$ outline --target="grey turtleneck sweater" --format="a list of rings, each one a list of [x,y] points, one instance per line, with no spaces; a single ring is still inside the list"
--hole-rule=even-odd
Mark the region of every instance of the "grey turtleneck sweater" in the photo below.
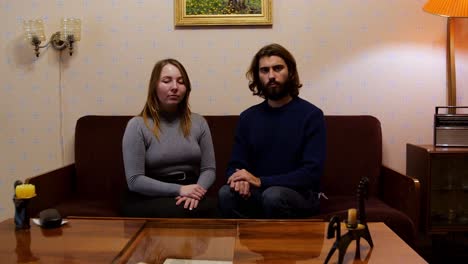
[[[186,139],[183,134],[180,128],[180,119],[178,116],[165,113],[160,113],[160,135],[159,141],[144,123],[143,118],[139,116],[133,118],[128,122],[123,139],[123,157],[126,177],[129,190],[150,196],[178,196],[181,185],[159,181],[153,178],[159,175],[165,175],[174,171],[186,171],[188,170],[196,172],[199,176],[197,183],[207,190],[212,185],[215,179],[215,158],[211,134],[206,120],[199,114],[192,113],[191,118],[192,124],[190,134]],[[151,119],[148,124],[152,127],[154,123]]]

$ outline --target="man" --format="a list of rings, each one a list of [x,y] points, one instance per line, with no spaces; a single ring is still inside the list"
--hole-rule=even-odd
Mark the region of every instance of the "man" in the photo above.
[[[237,130],[231,159],[228,165],[227,174],[227,184],[222,187],[219,192],[219,206],[224,217],[233,218],[289,218],[310,216],[319,212],[319,192],[320,178],[322,174],[326,147],[326,138],[323,112],[312,104],[298,97],[301,84],[299,78],[295,60],[288,50],[277,44],[270,44],[259,50],[252,60],[249,70],[246,75],[249,80],[249,87],[253,94],[265,98],[263,102],[248,109],[241,113]]]

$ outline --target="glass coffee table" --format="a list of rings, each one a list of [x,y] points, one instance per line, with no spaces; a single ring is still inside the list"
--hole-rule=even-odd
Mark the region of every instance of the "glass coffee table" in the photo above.
[[[326,230],[328,223],[320,221],[308,220],[254,220],[206,219],[160,219],[148,221],[135,235],[116,258],[113,263],[181,264],[220,264],[243,263],[323,263],[335,239],[326,239]],[[427,263],[383,223],[370,223],[369,227],[373,238],[375,247],[371,249],[365,240],[361,240],[359,259],[355,257],[356,243],[350,244],[343,263],[392,262],[405,260],[405,263]],[[337,251],[328,263],[336,263],[338,259]]]
[[[269,259],[286,263],[291,260],[310,260],[319,256],[322,248],[324,226],[322,222],[301,221],[243,220],[201,220],[174,219],[170,220],[148,221],[145,225],[128,244],[115,263],[156,263],[173,264],[186,263],[215,264],[244,263],[239,261],[244,259],[250,261],[263,260],[268,261]]]

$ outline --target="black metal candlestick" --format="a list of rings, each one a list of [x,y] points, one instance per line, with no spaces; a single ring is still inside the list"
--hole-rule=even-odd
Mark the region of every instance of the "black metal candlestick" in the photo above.
[[[366,219],[364,199],[368,199],[368,186],[369,182],[368,178],[363,177],[358,186],[357,196],[358,204],[359,219],[357,227],[353,228],[348,225],[346,225],[348,232],[343,236],[341,236],[341,219],[337,216],[333,216],[329,223],[327,235],[328,239],[335,237],[336,239],[329,253],[328,254],[324,263],[327,264],[334,252],[338,249],[339,255],[338,264],[343,264],[344,256],[349,245],[353,240],[356,240],[356,255],[360,257],[360,239],[364,238],[373,249],[373,242],[369,230]]]
[[[30,199],[20,199],[16,197],[16,191],[13,197],[13,200],[15,208],[15,215],[14,220],[17,231],[19,229],[29,229],[30,227],[30,217],[28,213],[27,207],[29,203]],[[23,183],[21,181],[17,180],[14,184],[14,190],[16,190],[16,186],[20,185]]]

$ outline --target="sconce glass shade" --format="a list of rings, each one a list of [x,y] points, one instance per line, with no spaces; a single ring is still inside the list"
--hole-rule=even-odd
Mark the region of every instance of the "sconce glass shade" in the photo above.
[[[72,37],[73,41],[77,41],[81,40],[81,20],[77,18],[64,18],[61,20],[61,24],[60,39],[63,41],[69,41]]]
[[[23,23],[24,36],[26,40],[30,43],[34,43],[33,42],[38,40],[41,42],[46,40],[45,34],[44,31],[44,24],[42,20],[41,19],[38,19],[34,20],[24,20]]]
[[[429,13],[441,16],[448,17],[468,17],[468,0],[430,0],[424,5],[423,10]]]

